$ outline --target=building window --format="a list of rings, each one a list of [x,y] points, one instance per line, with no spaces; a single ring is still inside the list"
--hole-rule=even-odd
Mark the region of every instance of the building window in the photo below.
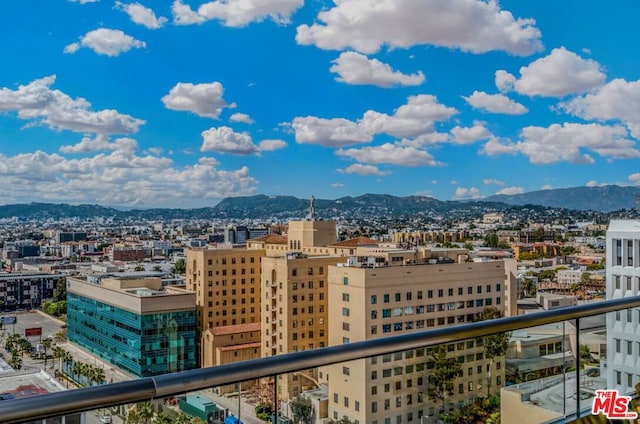
[[[349,316],[349,308],[345,307],[343,307],[342,310],[342,316]]]
[[[395,293],[395,301],[397,302],[401,301],[401,294],[399,293]]]
[[[372,295],[371,298],[371,304],[376,304],[377,302],[377,297],[376,295]]]
[[[345,285],[345,286],[349,284],[349,282],[348,277],[343,277],[343,285]]]
[[[354,406],[355,411],[359,411],[360,409],[359,401],[355,401]]]
[[[333,394],[333,399],[334,403],[336,403],[337,405],[338,401],[338,394],[336,393]]]
[[[383,301],[384,303],[388,303],[390,301],[390,297],[389,294],[384,294],[383,297]]]
[[[347,293],[343,293],[342,296],[342,300],[346,302],[350,301],[349,300],[349,294]]]

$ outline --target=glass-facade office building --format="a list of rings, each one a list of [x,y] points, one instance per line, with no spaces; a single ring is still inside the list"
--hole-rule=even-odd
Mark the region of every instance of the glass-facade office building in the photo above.
[[[75,293],[69,292],[67,297],[68,305],[68,340],[92,352],[121,369],[139,377],[145,377],[196,368],[196,330],[195,309],[139,314]]]

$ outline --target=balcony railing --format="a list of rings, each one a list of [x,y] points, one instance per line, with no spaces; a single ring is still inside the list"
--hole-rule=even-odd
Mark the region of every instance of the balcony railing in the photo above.
[[[128,381],[52,393],[32,397],[0,401],[0,423],[21,423],[75,413],[154,399],[160,399],[200,390],[289,373],[296,373],[301,371],[338,363],[461,341],[495,334],[566,321],[575,320],[579,346],[580,328],[580,319],[597,315],[640,307],[640,295],[517,316],[469,323],[363,341],[252,360]],[[564,416],[580,417],[580,396],[577,396],[575,410],[565,412]],[[581,374],[580,366],[576,366],[575,377],[579,383]]]

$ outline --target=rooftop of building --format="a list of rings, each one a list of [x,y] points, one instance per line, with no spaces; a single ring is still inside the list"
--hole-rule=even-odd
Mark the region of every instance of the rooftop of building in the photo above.
[[[337,242],[330,245],[330,247],[346,247],[371,246],[377,246],[380,242],[374,239],[366,237],[357,237],[355,238],[349,239]]]
[[[627,231],[640,232],[640,220],[611,220],[608,227],[608,231]]]
[[[288,242],[288,237],[277,234],[267,234],[267,235],[252,239],[251,239],[247,241],[252,241],[263,242],[269,244],[282,244],[286,245]]]
[[[260,321],[255,323],[248,323],[235,325],[221,326],[208,329],[214,336],[228,335],[233,334],[237,334],[261,330],[261,325]]]
[[[261,342],[250,342],[252,343],[248,343],[236,345],[230,345],[218,347],[218,350],[223,351],[229,351],[240,350],[250,348],[257,348],[261,347]]]

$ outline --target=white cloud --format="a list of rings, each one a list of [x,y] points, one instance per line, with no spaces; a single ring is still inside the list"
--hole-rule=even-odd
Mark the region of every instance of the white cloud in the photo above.
[[[126,34],[122,31],[112,29],[101,28],[88,32],[80,38],[80,42],[67,45],[64,50],[65,53],[70,54],[74,53],[82,47],[86,47],[91,49],[95,52],[99,54],[115,57],[134,48],[143,48],[146,46],[145,42],[136,39]]]
[[[484,123],[476,121],[472,127],[463,127],[457,126],[452,129],[451,133],[453,137],[452,141],[458,144],[467,144],[486,139],[493,135],[488,131],[484,125]]]
[[[629,175],[628,178],[631,182],[637,185],[639,185],[640,183],[640,173],[636,173]]]
[[[598,183],[598,182],[594,180],[589,180],[585,185],[588,187],[596,187],[600,185],[602,185]]]
[[[119,138],[112,142],[109,141],[108,137],[102,135],[98,135],[94,138],[84,137],[80,142],[74,145],[64,145],[59,148],[60,151],[64,153],[87,153],[99,151],[120,151],[135,152],[138,146],[136,140],[127,137]]]
[[[264,151],[272,151],[286,147],[287,145],[283,140],[264,140],[257,145],[253,143],[252,138],[247,132],[236,132],[231,128],[223,126],[218,128],[211,128],[202,132],[203,142],[200,150],[203,152],[210,151],[242,155],[257,154]]]
[[[506,96],[502,94],[490,94],[480,91],[474,91],[470,97],[462,97],[474,108],[493,113],[497,113],[515,115],[525,114],[529,111],[525,106],[510,99]]]
[[[635,142],[627,138],[627,132],[623,126],[607,126],[596,124],[584,124],[566,123],[562,125],[554,124],[546,128],[530,126],[523,129],[520,135],[521,140],[516,143],[505,144],[491,138],[483,148],[485,154],[494,155],[508,153],[521,153],[528,157],[531,162],[537,164],[548,164],[564,161],[577,164],[588,164],[596,162],[586,151],[594,152],[608,159],[640,158],[640,151],[635,148]]]
[[[326,119],[311,116],[303,117],[296,117],[290,125],[295,132],[296,142],[301,143],[319,144],[329,147],[342,147],[353,144],[370,142],[375,135],[384,133],[396,137],[403,137],[416,138],[416,140],[404,142],[410,147],[417,147],[421,145],[447,141],[447,135],[434,133],[434,122],[446,120],[457,113],[456,109],[440,104],[435,96],[423,94],[409,97],[407,103],[396,109],[392,115],[371,110],[366,111],[361,119],[356,122],[342,118]]]
[[[318,144],[329,147],[341,147],[353,144],[368,142],[372,141],[372,135],[362,128],[355,122],[340,118],[327,119],[309,116],[305,117],[295,117],[291,125],[295,132],[295,141],[302,144]]]
[[[91,104],[87,100],[80,98],[73,99],[66,94],[58,90],[53,90],[49,87],[56,81],[56,76],[52,75],[33,81],[26,85],[20,85],[16,91],[6,88],[0,89],[0,111],[10,112],[15,111],[21,119],[35,120],[36,123],[43,123],[56,130],[68,130],[83,133],[110,134],[124,134],[135,133],[145,121],[134,118],[130,115],[122,114],[114,110],[107,109],[95,112],[90,111]]]
[[[338,169],[338,172],[349,174],[354,174],[364,176],[369,176],[373,175],[380,176],[384,176],[389,174],[389,172],[380,170],[377,166],[373,165],[366,165],[358,163],[350,165],[346,168],[342,169]]]
[[[605,121],[612,120],[618,120],[624,122],[628,127],[635,138],[640,138],[640,80],[629,82],[623,79],[615,79],[597,90],[582,97],[575,98],[565,103],[559,104],[561,108],[570,113],[585,119]]]
[[[497,185],[504,186],[505,184],[505,182],[497,179],[483,179],[483,184],[488,185]]]
[[[339,156],[348,157],[360,162],[367,164],[392,164],[409,167],[428,166],[436,166],[440,165],[427,151],[421,150],[414,147],[401,146],[396,144],[387,143],[380,146],[365,147],[358,149],[354,148],[350,149],[342,149],[335,152]]]
[[[259,22],[269,18],[280,25],[289,23],[292,14],[303,5],[303,0],[219,0],[207,2],[200,5],[197,11],[192,10],[189,5],[185,5],[181,0],[175,0],[172,7],[175,24],[180,25],[199,24],[209,20],[221,20],[224,26],[235,27],[242,27],[254,22]]]
[[[252,124],[256,122],[247,114],[243,113],[235,113],[230,116],[229,121],[234,122],[240,122],[248,124]]]
[[[157,17],[152,9],[148,8],[137,2],[126,4],[116,0],[115,7],[121,10],[128,14],[130,18],[133,22],[144,26],[149,29],[160,29],[168,20],[164,17]]]
[[[250,135],[246,132],[239,133],[235,132],[229,127],[224,126],[217,128],[211,128],[202,133],[203,143],[200,150],[204,152],[207,151],[214,151],[224,153],[230,153],[244,155],[256,153],[258,150],[257,146],[253,143]]]
[[[182,167],[175,166],[172,160],[166,157],[140,156],[130,149],[125,148],[78,159],[70,159],[58,154],[50,154],[40,151],[12,156],[0,155],[0,173],[5,194],[16,201],[50,201],[72,203],[93,203],[126,206],[143,205],[147,207],[159,205],[170,206],[187,203],[202,204],[203,200],[223,198],[221,197],[254,194],[258,182],[250,175],[247,167],[229,171],[220,170],[218,161],[213,158],[200,158],[196,163]]]
[[[82,4],[94,3],[100,1],[98,0],[70,0],[68,1],[75,2]]]
[[[258,146],[258,150],[262,152],[269,151],[273,151],[281,149],[287,147],[287,143],[285,141],[278,139],[266,139],[268,140],[263,140],[259,142]]]
[[[453,115],[457,113],[456,109],[440,104],[435,96],[422,94],[424,95],[409,96],[407,103],[395,110],[393,115],[390,115],[370,110],[366,112],[360,121],[360,125],[370,133],[375,134],[385,133],[397,137],[416,137],[433,131],[434,121],[443,121],[448,119]]]
[[[422,84],[425,80],[424,74],[420,71],[416,73],[408,75],[392,69],[391,66],[376,59],[370,59],[366,56],[355,52],[343,52],[337,59],[333,61],[334,65],[330,69],[331,72],[338,74],[337,81],[355,85],[372,85],[385,88],[389,88],[395,86],[413,86]]]
[[[524,188],[522,187],[506,187],[496,192],[497,195],[510,195],[521,194],[525,192]]]
[[[229,104],[223,99],[224,89],[221,83],[217,82],[197,84],[179,82],[161,100],[168,109],[191,112],[203,117],[218,119],[224,107],[234,108],[236,104]]]
[[[335,188],[343,188],[345,185],[341,183],[336,183],[338,182],[330,184],[330,187]]]
[[[601,66],[594,60],[582,58],[576,54],[562,47],[554,49],[548,56],[539,59],[524,67],[520,67],[520,79],[503,71],[496,71],[496,84],[501,91],[508,91],[512,86],[518,93],[530,96],[543,96],[558,97],[585,92],[601,85],[605,82],[606,76],[602,71]]]
[[[448,0],[416,1],[412,0],[341,0],[332,8],[319,13],[313,25],[300,25],[297,29],[296,42],[305,45],[313,44],[320,48],[339,50],[349,48],[368,54],[377,52],[383,46],[408,48],[415,45],[424,44],[446,47],[476,53],[482,53],[494,50],[502,50],[515,55],[527,55],[542,50],[541,35],[533,19],[515,19],[509,11],[501,10],[497,1]]]
[[[197,12],[192,10],[189,5],[185,5],[181,0],[175,0],[172,6],[173,23],[177,25],[185,25],[200,24],[206,21],[204,17],[199,15]]]
[[[499,91],[506,92],[513,91],[516,80],[516,77],[509,73],[503,70],[499,70],[495,72],[495,84]]]
[[[477,199],[482,197],[479,190],[474,187],[468,188],[458,187],[455,191],[453,198],[456,200]]]
[[[548,184],[541,186],[541,190],[552,190],[554,187],[552,185]]]

